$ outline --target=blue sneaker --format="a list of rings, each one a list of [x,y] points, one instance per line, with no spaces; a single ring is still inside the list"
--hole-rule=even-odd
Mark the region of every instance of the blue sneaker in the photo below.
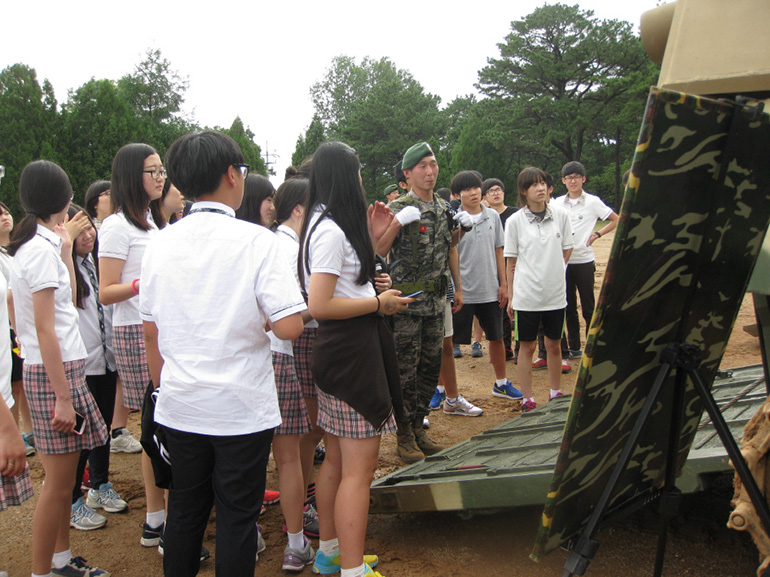
[[[327,556],[319,550],[316,552],[315,559],[312,569],[312,573],[323,574],[332,574],[341,572],[341,568],[340,553],[338,552],[331,556]],[[378,562],[378,557],[375,555],[364,555],[363,557],[364,563],[370,567],[375,567]]]
[[[437,387],[432,398],[429,405],[430,410],[438,410],[442,405],[446,397],[445,392],[440,392]]]
[[[511,381],[506,381],[505,385],[499,386],[495,383],[493,386],[493,390],[492,395],[496,397],[506,398],[518,400],[523,398],[523,393],[514,387],[510,382]]]

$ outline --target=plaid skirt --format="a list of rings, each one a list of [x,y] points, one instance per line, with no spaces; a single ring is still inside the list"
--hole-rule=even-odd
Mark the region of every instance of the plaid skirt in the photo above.
[[[113,347],[118,371],[121,381],[123,393],[123,400],[126,407],[131,410],[138,410],[142,408],[145,392],[151,380],[146,354],[142,325],[113,326]]]
[[[0,476],[0,511],[4,510],[11,506],[18,506],[33,495],[33,489],[30,477],[29,467],[28,463],[20,476],[12,477]]]
[[[108,432],[101,414],[85,381],[85,360],[81,360],[64,362],[65,372],[74,409],[85,418],[85,428],[82,435],[71,433],[62,433],[53,429],[51,425],[56,399],[45,368],[42,364],[24,364],[23,377],[24,390],[29,405],[35,437],[35,446],[38,451],[45,454],[64,454],[105,445],[108,439]]]
[[[311,358],[313,343],[317,335],[318,327],[306,327],[303,332],[293,343],[293,348],[295,369],[297,378],[301,386],[304,398],[315,398],[318,396],[311,370]]]
[[[343,401],[318,389],[318,424],[323,430],[336,436],[357,439],[361,439],[396,432],[396,423],[392,413],[385,424],[379,432],[359,413]]]
[[[274,430],[276,435],[301,435],[307,433],[311,430],[311,426],[307,410],[299,383],[296,377],[293,358],[289,355],[272,351],[273,366],[280,410],[282,421],[281,425]]]

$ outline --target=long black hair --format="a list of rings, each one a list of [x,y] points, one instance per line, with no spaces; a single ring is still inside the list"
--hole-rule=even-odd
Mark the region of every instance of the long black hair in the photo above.
[[[281,224],[291,218],[292,212],[297,205],[306,205],[307,191],[309,182],[306,178],[295,177],[283,182],[276,191],[274,204],[275,212],[274,222],[271,228],[274,230]]]
[[[114,157],[111,176],[111,204],[112,212],[122,211],[127,220],[133,225],[141,230],[147,231],[152,228],[147,219],[147,215],[150,199],[145,189],[143,174],[145,158],[157,153],[150,145],[139,143],[132,143],[121,147]]]
[[[360,262],[360,271],[355,283],[363,285],[372,280],[375,274],[374,251],[368,229],[366,199],[360,176],[360,162],[354,149],[342,142],[331,141],[322,143],[315,151],[310,172],[307,209],[303,218],[298,265],[301,285],[304,285],[304,269],[309,267],[308,252],[307,247],[313,233],[323,218],[328,217],[340,227],[353,248]],[[314,212],[323,204],[321,216],[309,230],[309,224]]]
[[[72,200],[73,192],[69,178],[63,169],[55,163],[45,160],[37,160],[26,165],[22,171],[19,182],[19,197],[26,214],[20,223],[13,230],[8,248],[9,254],[14,255],[20,247],[35,236],[37,229],[37,218],[47,221],[51,216],[64,210]]]
[[[84,278],[80,270],[80,267],[75,264],[74,269],[74,273],[76,285],[76,298],[77,308],[85,309],[85,299],[90,295],[91,291],[90,282]],[[92,218],[88,212],[75,204],[71,204],[67,213],[70,220],[80,212],[83,211],[88,218],[90,225],[95,230],[94,246],[91,253],[93,256],[93,261],[98,279],[99,272],[98,261],[98,233]],[[76,239],[72,239],[72,255],[73,263],[77,263],[76,243]]]
[[[255,173],[247,175],[244,184],[244,193],[242,202],[240,206],[236,211],[236,218],[267,227],[269,228],[271,224],[262,222],[261,207],[264,200],[271,198],[275,196],[275,189],[270,181],[264,176]]]
[[[100,196],[106,191],[110,191],[110,181],[106,180],[97,180],[90,184],[84,196],[84,207],[86,212],[93,218],[97,218],[97,209],[96,207],[99,201]]]

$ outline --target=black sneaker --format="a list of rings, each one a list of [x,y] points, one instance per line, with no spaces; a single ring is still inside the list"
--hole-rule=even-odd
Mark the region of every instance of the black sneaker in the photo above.
[[[164,527],[164,523],[155,529],[151,527],[145,522],[142,529],[142,536],[140,540],[141,545],[145,547],[156,547],[160,545],[162,533]]]
[[[200,555],[200,562],[210,558],[210,553],[206,547],[202,545]],[[159,554],[162,556],[164,555],[163,536],[161,532],[161,534],[158,549]]]

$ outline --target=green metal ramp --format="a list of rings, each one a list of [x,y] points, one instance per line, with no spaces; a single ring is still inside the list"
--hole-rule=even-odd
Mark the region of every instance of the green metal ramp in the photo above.
[[[556,398],[543,407],[517,417],[455,446],[375,481],[371,488],[371,513],[387,513],[427,511],[481,511],[544,504],[559,450],[571,396]],[[744,427],[767,397],[762,367],[758,365],[721,372],[715,380],[712,392],[735,438],[740,439]],[[677,486],[684,492],[693,492],[702,488],[701,476],[731,470],[728,457],[705,413]]]

